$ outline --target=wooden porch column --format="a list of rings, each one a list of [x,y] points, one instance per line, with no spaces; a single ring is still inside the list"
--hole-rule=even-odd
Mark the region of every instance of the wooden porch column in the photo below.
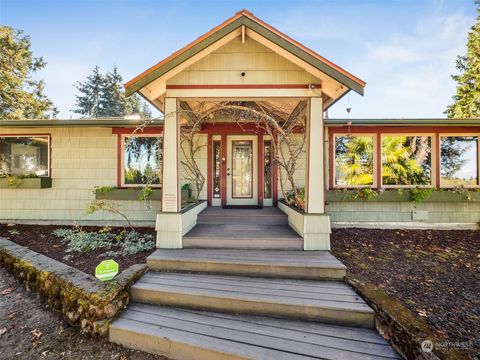
[[[180,194],[179,171],[179,156],[180,134],[180,128],[177,110],[177,98],[165,98],[165,112],[163,134],[163,160],[162,195],[161,208],[163,212],[169,212],[178,213],[180,210],[180,203],[181,199]]]
[[[325,214],[324,195],[324,145],[323,122],[323,115],[322,98],[310,98],[310,110],[306,125],[306,175],[305,212],[303,216],[301,227],[304,241],[304,250],[330,250],[330,238],[331,228],[329,215]]]
[[[306,192],[305,196],[306,202],[305,213],[322,214],[325,212],[324,199],[324,157],[323,153],[324,149],[323,128],[323,117],[322,98],[310,98],[310,113],[307,121],[306,132],[307,130],[306,153],[307,160],[306,167]]]

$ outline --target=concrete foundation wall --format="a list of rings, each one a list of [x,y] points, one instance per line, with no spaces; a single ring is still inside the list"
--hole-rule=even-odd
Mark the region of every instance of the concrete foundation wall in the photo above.
[[[356,223],[360,224],[379,223],[379,225],[390,223],[401,223],[407,225],[422,227],[429,227],[428,224],[444,224],[475,224],[480,222],[480,202],[425,202],[417,205],[415,208],[411,202],[397,202],[352,201],[348,202],[328,202],[326,209],[331,218],[331,223]]]
[[[33,223],[53,223],[70,224],[74,222],[98,224],[107,224],[116,225],[123,224],[120,217],[108,213],[100,212],[88,216],[84,215],[84,210],[87,203],[95,198],[93,191],[95,186],[117,186],[117,135],[113,134],[111,128],[102,128],[46,128],[42,129],[34,128],[2,128],[2,134],[51,134],[52,188],[30,189],[12,188],[0,189],[0,222],[12,222],[19,221]],[[151,201],[151,211],[147,209],[144,203],[139,201],[115,201],[120,205],[120,209],[125,212],[129,219],[138,224],[153,226],[160,203],[159,201]]]

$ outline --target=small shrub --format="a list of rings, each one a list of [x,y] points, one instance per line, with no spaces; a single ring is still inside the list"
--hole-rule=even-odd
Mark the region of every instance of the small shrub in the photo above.
[[[138,200],[143,201],[148,200],[150,196],[153,192],[153,190],[151,186],[146,186],[141,188],[139,195]]]
[[[295,192],[292,190],[288,191],[285,193],[286,197],[286,202],[290,205],[292,205],[302,210],[304,209],[305,201],[305,187],[299,187],[296,192],[298,197],[299,198],[295,199]]]
[[[115,187],[111,186],[96,186],[94,192],[101,193],[99,194],[104,194],[112,191]]]
[[[97,250],[103,248],[110,248],[112,244],[112,234],[108,233],[92,232],[88,232],[84,231],[79,227],[75,227],[72,229],[55,229],[52,234],[63,239],[61,240],[67,244],[67,252],[81,252],[85,253]]]
[[[125,256],[136,254],[153,249],[155,248],[156,244],[154,236],[150,234],[146,234],[142,235],[134,231],[126,233],[124,240],[121,242],[122,254]]]
[[[353,194],[352,195],[352,199],[355,200],[359,198],[363,198],[367,200],[371,200],[375,198],[378,194],[378,192],[370,188],[361,188]]]
[[[432,188],[412,188],[411,191],[411,201],[416,205],[421,203],[432,195],[434,189]]]
[[[86,232],[80,226],[76,226],[71,229],[57,229],[53,231],[54,235],[62,239],[67,245],[67,252],[77,252],[86,253],[100,249],[104,249],[109,250],[101,255],[106,257],[127,256],[137,254],[146,251],[154,249],[156,245],[155,238],[152,234],[141,234],[133,230],[128,231],[124,230],[117,234],[111,232],[111,228],[107,226],[102,227],[98,232]]]

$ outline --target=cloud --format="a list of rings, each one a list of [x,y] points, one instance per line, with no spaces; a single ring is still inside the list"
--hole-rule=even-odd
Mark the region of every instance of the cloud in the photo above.
[[[400,34],[396,33],[379,41],[365,43],[365,52],[356,58],[356,62],[350,70],[364,77],[367,82],[366,94],[364,98],[352,95],[348,98],[337,103],[330,113],[330,117],[345,117],[344,109],[352,106],[352,117],[399,117],[445,117],[443,113],[455,92],[455,84],[451,78],[451,74],[456,73],[455,62],[457,55],[462,54],[466,51],[465,46],[469,29],[475,20],[473,16],[469,16],[459,11],[453,13],[446,8],[444,12],[438,11],[426,18],[419,20],[409,32]]]
[[[367,44],[368,50],[368,56],[373,60],[379,62],[389,62],[406,63],[413,62],[420,59],[420,55],[412,49],[402,44],[398,43],[398,40],[388,44]]]

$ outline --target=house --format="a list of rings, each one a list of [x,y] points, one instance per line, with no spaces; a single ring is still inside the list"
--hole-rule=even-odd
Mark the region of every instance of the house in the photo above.
[[[283,238],[293,239],[289,246],[312,250],[329,250],[330,221],[339,226],[390,226],[471,227],[480,221],[480,199],[475,191],[479,184],[478,136],[480,131],[480,119],[324,119],[325,112],[350,91],[363,95],[365,82],[244,10],[129,81],[125,86],[127,94],[139,93],[164,114],[164,119],[144,121],[140,119],[122,118],[64,120],[25,120],[0,122],[0,201],[0,222],[64,224],[76,222],[95,224],[120,224],[118,217],[107,212],[84,216],[85,205],[94,198],[114,200],[135,225],[157,226],[159,248],[181,248],[201,240],[192,237],[199,225],[208,225],[211,218],[222,218],[222,210],[237,210],[223,221],[238,221],[235,236],[248,237],[249,221],[265,220],[263,231],[273,233],[264,241],[272,247]],[[193,205],[182,202],[182,189],[189,188],[200,202]],[[147,181],[153,191],[146,201],[138,201],[138,191]],[[289,154],[286,140],[278,141],[287,127],[294,151]],[[292,206],[281,200],[292,195],[292,184],[296,184],[293,196],[300,206]],[[189,144],[182,141],[184,127],[195,133]],[[291,174],[286,170],[294,153],[295,163]],[[281,127],[273,132],[266,124],[273,122]],[[292,230],[275,233],[280,224]],[[203,185],[196,187],[195,176],[203,178]],[[256,248],[256,233],[248,238]],[[238,214],[242,207],[263,212],[248,211]],[[285,224],[275,223],[279,213]],[[207,240],[203,246],[216,246]]]

